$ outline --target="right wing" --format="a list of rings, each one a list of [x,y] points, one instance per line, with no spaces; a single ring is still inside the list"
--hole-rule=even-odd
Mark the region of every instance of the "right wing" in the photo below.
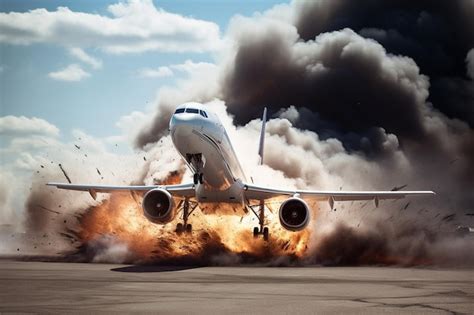
[[[167,185],[150,185],[128,186],[97,185],[71,184],[73,183],[61,183],[51,182],[46,184],[49,186],[54,186],[60,189],[72,190],[81,191],[88,191],[95,200],[96,193],[110,193],[116,191],[148,191],[153,189],[160,188],[165,190],[169,192],[172,196],[184,198],[189,197],[194,197],[195,195],[194,184],[190,183],[189,184]]]
[[[244,184],[244,194],[247,199],[260,200],[264,200],[282,196],[287,196],[289,197],[297,195],[301,198],[312,198],[323,201],[329,201],[332,208],[335,201],[346,201],[369,200],[374,200],[378,207],[378,201],[384,199],[400,199],[412,195],[434,195],[434,191],[322,191],[300,190],[284,190],[260,186],[248,184]]]

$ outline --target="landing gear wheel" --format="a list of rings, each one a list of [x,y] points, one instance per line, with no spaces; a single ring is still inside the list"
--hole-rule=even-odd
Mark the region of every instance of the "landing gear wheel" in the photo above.
[[[176,227],[176,232],[177,234],[181,234],[184,230],[184,227],[182,223],[178,223]]]
[[[193,176],[193,181],[195,185],[197,185],[199,181],[199,174],[197,173],[196,172]]]
[[[268,227],[264,227],[263,232],[263,238],[266,242],[267,241],[269,240],[269,231]]]
[[[255,238],[257,238],[259,233],[259,228],[258,227],[254,227],[253,232],[254,239]]]
[[[191,224],[187,224],[186,227],[186,233],[190,234],[192,231],[192,225]]]
[[[203,184],[203,173],[199,174],[199,183],[202,184]]]

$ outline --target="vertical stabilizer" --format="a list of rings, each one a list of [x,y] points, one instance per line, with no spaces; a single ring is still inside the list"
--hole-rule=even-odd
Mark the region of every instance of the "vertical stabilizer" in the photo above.
[[[264,144],[265,134],[265,128],[267,116],[267,109],[265,106],[262,119],[262,124],[260,138],[259,149],[258,153],[260,157],[260,163],[258,164],[262,165],[263,163]]]

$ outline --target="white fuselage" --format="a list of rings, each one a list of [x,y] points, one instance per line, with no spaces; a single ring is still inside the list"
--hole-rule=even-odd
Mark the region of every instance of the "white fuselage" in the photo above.
[[[246,179],[226,131],[218,117],[206,107],[198,103],[187,103],[178,107],[171,118],[169,127],[173,144],[193,173],[203,174],[203,184],[196,183],[196,199],[200,202],[243,202],[243,186],[242,181],[246,181]]]

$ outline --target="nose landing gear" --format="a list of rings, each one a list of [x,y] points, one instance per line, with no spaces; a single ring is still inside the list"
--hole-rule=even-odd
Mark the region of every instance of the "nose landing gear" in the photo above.
[[[193,176],[193,181],[196,186],[198,183],[203,184],[203,173],[195,173]]]
[[[204,167],[205,161],[202,154],[198,153],[199,154],[186,154],[186,160],[193,166],[196,171],[196,172],[193,177],[193,181],[196,186],[198,183],[203,184],[203,175],[202,171]]]

